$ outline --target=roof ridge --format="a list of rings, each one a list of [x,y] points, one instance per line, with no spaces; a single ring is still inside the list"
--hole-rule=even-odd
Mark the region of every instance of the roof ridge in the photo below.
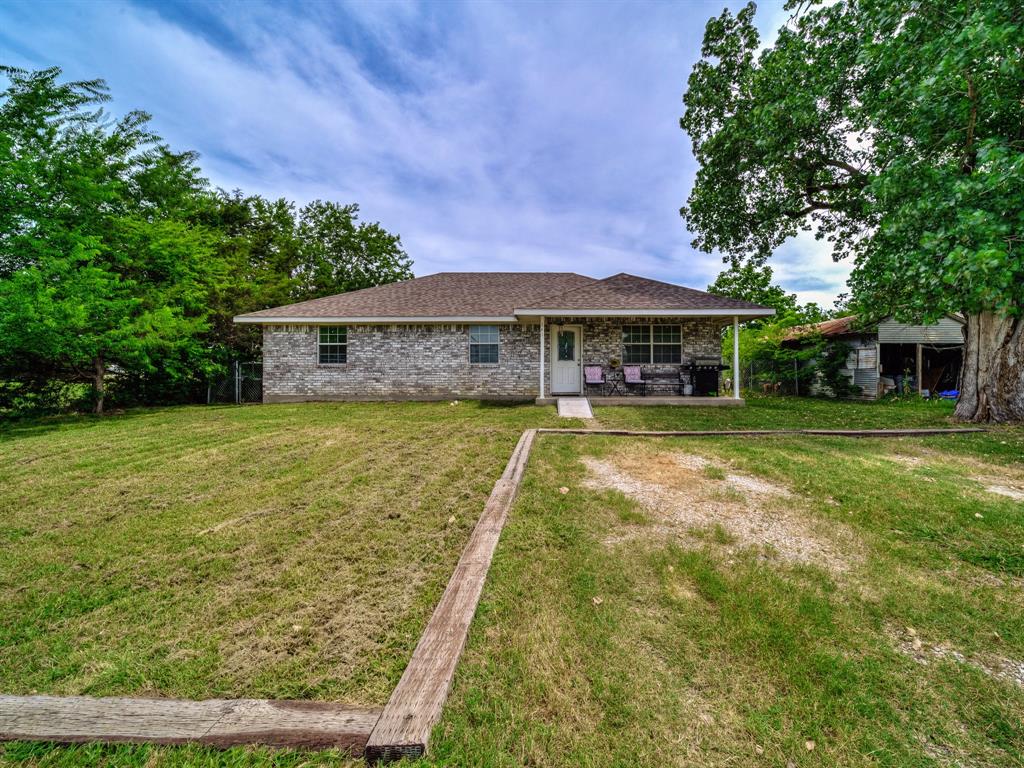
[[[260,310],[236,316],[247,322],[259,319],[280,318],[350,318],[353,323],[366,318],[489,318],[511,320],[518,314],[565,314],[575,310],[618,313],[649,310],[697,314],[707,310],[711,315],[754,310],[754,314],[766,314],[771,310],[746,301],[717,296],[691,288],[622,272],[606,278],[599,279],[573,272],[441,272],[424,276]]]

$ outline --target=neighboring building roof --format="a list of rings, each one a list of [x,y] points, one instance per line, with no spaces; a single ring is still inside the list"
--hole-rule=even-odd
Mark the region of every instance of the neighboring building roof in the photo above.
[[[518,315],[567,314],[593,316],[607,316],[635,314],[677,316],[735,315],[758,316],[773,314],[773,310],[744,301],[726,298],[679,286],[624,274],[600,280],[573,273],[483,273],[450,272],[437,274],[240,315],[235,320],[243,323],[421,321],[515,321]]]
[[[949,314],[935,323],[924,325],[916,325],[898,322],[888,317],[873,326],[862,326],[858,324],[858,315],[852,315],[833,319],[812,325],[797,326],[789,330],[783,338],[783,342],[795,342],[811,334],[819,334],[826,338],[835,338],[843,336],[860,335],[864,336],[877,335],[880,343],[933,343],[957,345],[963,343],[961,328],[964,324],[964,318],[955,314]]]
[[[796,326],[790,329],[783,338],[783,341],[793,341],[812,334],[819,334],[824,337],[828,338],[855,334],[860,332],[856,328],[857,315],[851,315],[832,319],[816,324]]]

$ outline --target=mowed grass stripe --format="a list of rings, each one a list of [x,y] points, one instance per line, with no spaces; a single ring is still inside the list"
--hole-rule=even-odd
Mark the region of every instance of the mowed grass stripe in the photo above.
[[[154,694],[193,698],[246,696],[335,698],[370,705],[386,700],[522,427],[554,417],[552,409],[441,404],[350,404],[224,409],[177,409],[47,430],[11,429],[0,442],[0,450],[23,458],[66,453],[77,466],[64,478],[41,475],[39,463],[10,474],[0,493],[0,502],[13,513],[3,522],[0,542],[7,564],[0,585],[8,610],[0,620],[0,683],[4,692],[107,695]]]

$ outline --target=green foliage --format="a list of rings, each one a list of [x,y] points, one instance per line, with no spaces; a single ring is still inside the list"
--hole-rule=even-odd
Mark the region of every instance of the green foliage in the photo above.
[[[739,340],[740,366],[744,376],[752,370],[749,382],[750,388],[756,390],[759,385],[778,383],[786,393],[808,393],[817,373],[814,363],[825,346],[820,339],[798,345],[784,345],[785,339],[794,327],[819,322],[827,318],[814,303],[777,315],[764,323],[741,326]],[[732,346],[732,329],[728,329],[723,339],[723,356],[730,360]]]
[[[788,312],[795,312],[798,308],[796,295],[787,293],[779,286],[772,284],[773,273],[770,266],[746,262],[733,264],[726,270],[719,274],[715,282],[708,287],[708,292],[718,295],[742,299],[775,309],[778,315]]]
[[[137,111],[114,120],[100,108],[110,97],[102,80],[61,82],[59,68],[32,72],[0,66],[9,84],[0,95],[0,383],[0,410],[65,404],[75,382],[90,382],[97,411],[101,409],[107,385],[122,402],[187,400],[205,379],[229,359],[257,353],[259,329],[237,329],[231,321],[236,314],[411,277],[411,264],[399,241],[378,224],[358,222],[358,206],[315,201],[297,212],[291,202],[212,191],[200,172],[194,152],[174,153],[149,129],[149,115]]]
[[[32,73],[6,68],[10,84],[0,104],[0,178],[5,190],[11,190],[16,204],[6,206],[0,238],[0,355],[7,375],[18,379],[22,368],[46,369],[45,378],[93,379],[100,411],[108,366],[147,371],[176,358],[192,357],[192,367],[203,362],[195,337],[206,328],[205,286],[218,277],[218,263],[211,258],[215,234],[181,219],[202,187],[193,155],[174,155],[147,130],[148,116],[137,111],[111,123],[100,110],[85,111],[109,98],[101,82],[58,83],[59,69]],[[165,363],[164,368],[172,378],[182,372]]]
[[[820,382],[834,397],[843,398],[860,393],[861,388],[853,383],[842,371],[846,366],[847,359],[852,349],[847,343],[833,341],[819,347],[820,351],[815,363],[814,368]]]
[[[762,320],[749,321],[740,327],[739,346],[741,372],[750,372],[746,381],[752,390],[763,384],[778,385],[787,392],[807,392],[815,375],[815,367],[809,364],[817,358],[824,346],[820,341],[796,346],[783,344],[788,333],[796,326],[818,323],[829,317],[818,305],[812,302],[802,306],[798,304],[794,294],[788,294],[779,286],[772,284],[772,269],[767,265],[733,262],[707,290],[712,293],[750,301],[776,309],[776,315]],[[723,335],[722,352],[723,359],[731,359],[733,346],[733,331],[729,327]]]
[[[358,223],[358,204],[344,205],[316,200],[300,209],[295,235],[299,243],[300,265],[297,275],[297,300],[356,290],[412,277],[411,261],[401,248],[399,237],[386,231],[377,223]]]
[[[297,211],[294,204],[284,199],[270,200],[236,191],[229,193],[220,191],[204,215],[207,223],[221,232],[220,253],[236,277],[209,298],[213,309],[210,343],[235,355],[250,356],[257,352],[261,339],[260,328],[232,323],[233,316],[251,311],[412,278],[412,262],[401,247],[400,237],[387,232],[379,223],[359,223],[359,207],[315,200]]]
[[[790,3],[794,16],[773,45],[760,53],[752,2],[734,15],[727,10],[707,24],[700,62],[690,76],[682,127],[689,133],[700,167],[690,200],[681,211],[701,248],[722,251],[735,263],[761,264],[780,244],[803,228],[831,241],[837,258],[852,257],[856,265],[850,282],[856,298],[882,315],[933,320],[950,310],[1020,315],[1024,299],[1024,149],[1021,128],[1024,123],[1024,7],[1016,0],[844,0],[830,5]]]

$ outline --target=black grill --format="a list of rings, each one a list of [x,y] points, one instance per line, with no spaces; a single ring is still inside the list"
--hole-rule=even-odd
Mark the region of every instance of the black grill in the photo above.
[[[698,358],[689,364],[690,378],[694,388],[694,394],[698,396],[705,396],[718,391],[719,385],[719,372],[729,367],[721,364],[718,360],[705,358]]]

